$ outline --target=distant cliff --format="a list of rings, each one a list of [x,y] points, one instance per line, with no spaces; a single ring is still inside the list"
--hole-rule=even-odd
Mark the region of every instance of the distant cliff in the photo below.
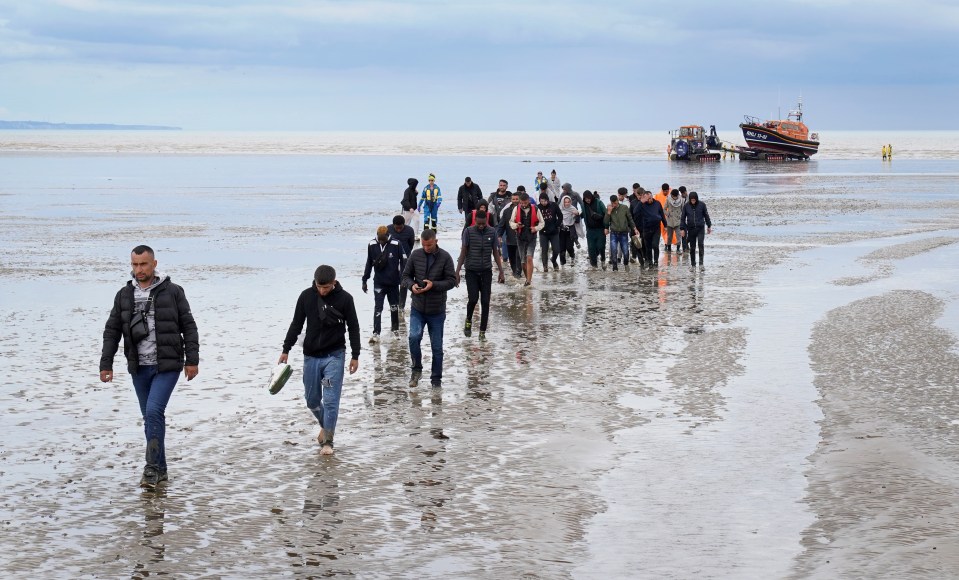
[[[47,123],[49,122],[27,121],[8,121],[0,120],[0,130],[110,130],[183,130],[179,127],[167,126],[141,125],[94,124]]]

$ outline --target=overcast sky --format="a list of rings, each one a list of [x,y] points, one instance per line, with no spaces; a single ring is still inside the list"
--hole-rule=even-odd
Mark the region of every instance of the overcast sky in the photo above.
[[[186,1],[66,0],[0,0],[0,119],[79,123],[164,124],[195,130],[540,130],[664,130],[690,122],[735,128],[745,114],[766,117],[787,112],[801,92],[811,129],[959,129],[959,65],[959,0],[610,1],[592,0],[509,1],[217,0]]]

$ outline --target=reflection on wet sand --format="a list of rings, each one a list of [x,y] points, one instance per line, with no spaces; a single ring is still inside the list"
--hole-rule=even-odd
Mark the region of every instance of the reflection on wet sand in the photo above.
[[[155,491],[146,492],[142,494],[143,525],[142,538],[138,544],[147,551],[145,561],[138,559],[134,564],[131,578],[141,579],[164,573],[164,562],[166,546],[164,535],[165,501],[166,495],[165,486]]]
[[[743,409],[764,411],[763,397],[744,398],[735,379],[749,375],[747,345],[758,328],[740,325],[762,302],[754,288],[764,271],[804,247],[868,242],[902,210],[899,186],[795,170],[755,166],[743,169],[763,186],[709,202],[719,229],[706,240],[706,268],[691,268],[686,254],[663,254],[653,270],[591,271],[583,264],[536,275],[529,290],[513,280],[494,287],[488,341],[462,335],[465,288],[451,292],[445,337],[444,388],[411,387],[407,336],[389,337],[362,352],[359,373],[346,379],[334,457],[318,456],[315,421],[303,405],[300,362],[287,388],[272,397],[261,388],[298,291],[320,258],[331,262],[357,301],[361,322],[370,320],[373,300],[357,291],[362,268],[353,261],[379,217],[344,205],[331,184],[246,192],[236,204],[236,190],[184,188],[156,194],[178,214],[150,213],[149,218],[201,225],[156,224],[157,237],[178,262],[171,270],[189,286],[202,334],[204,371],[199,382],[178,385],[169,413],[172,484],[149,498],[137,489],[141,432],[127,375],[108,386],[93,380],[90,369],[114,283],[125,274],[116,263],[118,232],[130,234],[144,197],[69,193],[91,220],[45,217],[32,191],[14,196],[1,226],[0,271],[5,272],[0,355],[13,382],[1,391],[4,443],[0,456],[3,569],[13,576],[239,576],[596,577],[590,556],[630,567],[606,577],[719,575],[757,569],[748,542],[773,507],[792,514],[801,507],[764,504],[763,481],[778,483],[776,467],[742,453],[751,428]],[[952,365],[948,340],[923,308],[945,298],[914,295],[879,305],[908,315],[894,331],[867,328],[869,305],[832,313],[811,352],[822,381],[824,452],[811,460],[826,474],[811,474],[810,505],[822,519],[801,536],[809,557],[797,563],[798,576],[830,573],[824,562],[838,549],[861,564],[873,539],[889,553],[910,549],[908,572],[923,571],[920,548],[938,547],[932,565],[954,573],[945,545],[952,513],[951,403],[944,397],[957,379],[942,370],[923,375],[916,368],[934,358]],[[924,232],[941,241],[959,206],[943,200],[935,224],[898,223],[900,233]],[[871,416],[893,418],[897,434],[849,431]],[[895,247],[894,255],[922,260],[953,246],[919,240],[920,255]],[[761,557],[788,562],[799,540],[789,536]],[[879,513],[887,520],[876,534],[848,524]],[[49,282],[68,268],[75,273],[68,295]],[[649,550],[651,536],[667,551],[681,540],[696,548],[680,554]],[[842,203],[849,192],[885,198],[868,206]],[[910,469],[917,448],[924,454],[916,464],[937,466],[933,476]],[[803,358],[781,361],[771,348],[772,369],[805,364]],[[693,168],[689,174],[713,182],[715,168]],[[596,542],[594,526],[609,525],[610,541]],[[451,226],[440,237],[450,250],[458,232]],[[775,457],[797,470],[804,457]],[[911,345],[920,347],[904,358],[887,356]],[[396,201],[384,194],[372,201],[387,208]],[[847,432],[862,439],[832,447]],[[616,491],[599,484],[618,473]],[[81,441],[75,452],[64,452],[63,441]],[[916,375],[930,383],[912,395]],[[861,465],[860,451],[883,469]],[[768,323],[789,334],[787,319]],[[939,178],[938,191],[951,191],[947,178]],[[823,215],[823,198],[838,203]],[[839,479],[828,476],[840,457]],[[871,279],[844,288],[859,292]],[[759,441],[775,451],[783,441]],[[760,192],[776,202],[755,203]]]

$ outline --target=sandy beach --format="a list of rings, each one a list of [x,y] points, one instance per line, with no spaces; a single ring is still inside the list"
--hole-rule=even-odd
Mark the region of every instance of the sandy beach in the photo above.
[[[495,286],[488,342],[462,336],[466,285],[449,293],[443,389],[410,388],[406,335],[370,346],[373,298],[360,292],[362,250],[377,226],[393,216],[407,175],[425,164],[445,177],[439,246],[458,253],[455,189],[466,173],[489,191],[496,175],[524,177],[553,165],[528,157],[481,158],[65,155],[38,153],[0,156],[0,169],[12,177],[0,186],[0,358],[6,375],[0,393],[0,569],[12,577],[172,577],[767,578],[939,578],[959,576],[959,546],[954,529],[959,503],[959,322],[959,205],[956,161],[904,160],[893,172],[875,161],[837,161],[763,167],[676,168],[661,160],[576,161],[559,167],[581,192],[588,181],[605,193],[633,181],[689,183],[708,205],[716,229],[707,239],[705,269],[691,268],[685,256],[663,255],[655,272],[588,271],[584,254],[562,271],[536,274],[530,291],[514,280]],[[115,293],[127,279],[129,249],[141,242],[157,248],[158,268],[184,287],[201,333],[200,376],[178,384],[167,412],[171,482],[154,494],[137,488],[144,446],[135,395],[119,356],[114,383],[99,383],[97,372],[103,326]],[[276,397],[265,390],[296,300],[318,263],[331,263],[359,308],[363,345],[359,372],[345,380],[334,457],[319,456],[315,421],[303,404],[300,345],[291,352],[294,377]]]

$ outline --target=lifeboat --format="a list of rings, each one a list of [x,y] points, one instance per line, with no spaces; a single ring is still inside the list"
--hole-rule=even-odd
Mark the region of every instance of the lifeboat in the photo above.
[[[789,112],[786,120],[772,120],[762,121],[758,118],[746,115],[744,122],[740,124],[747,147],[765,153],[772,153],[781,154],[789,158],[806,159],[817,152],[820,144],[817,133],[810,133],[808,128],[803,122],[802,102],[800,98],[796,109]]]

